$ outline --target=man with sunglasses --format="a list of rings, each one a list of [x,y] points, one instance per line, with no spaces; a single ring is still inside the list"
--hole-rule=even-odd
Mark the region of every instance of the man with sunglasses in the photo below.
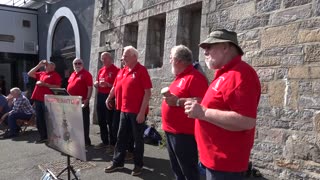
[[[47,94],[53,94],[51,90],[48,88],[59,88],[61,85],[61,78],[59,74],[55,71],[55,65],[53,62],[45,60],[41,60],[37,65],[28,72],[28,76],[29,76],[36,79],[37,80],[36,85],[32,94],[31,99],[34,100],[36,110],[37,128],[40,135],[40,139],[36,141],[38,142],[36,143],[43,143],[47,141],[47,131],[45,117],[45,112],[44,95]],[[37,71],[44,67],[45,71]]]
[[[196,118],[195,127],[195,134],[201,162],[206,168],[206,174],[207,180],[234,179],[240,180],[244,178],[242,172],[247,171],[250,153],[253,146],[257,114],[257,109],[259,102],[261,91],[259,79],[255,70],[248,64],[242,60],[243,51],[238,44],[237,33],[223,29],[212,31],[207,39],[199,45],[204,50],[205,60],[208,69],[215,69],[215,76],[204,97],[201,103],[193,101],[187,101],[185,104],[185,113],[191,118]]]
[[[67,90],[70,95],[76,96],[80,96],[82,97],[82,101],[83,107],[82,105],[83,121],[84,131],[85,143],[86,147],[91,146],[91,141],[89,136],[90,122],[90,113],[89,104],[92,93],[93,85],[93,81],[91,73],[84,68],[83,60],[79,58],[75,58],[73,62],[73,65],[74,71],[70,76],[68,80],[68,83]]]

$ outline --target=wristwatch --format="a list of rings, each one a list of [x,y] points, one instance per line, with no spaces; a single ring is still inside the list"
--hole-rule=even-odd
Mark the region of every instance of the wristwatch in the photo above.
[[[178,98],[176,102],[176,106],[179,107],[180,105],[180,99]]]

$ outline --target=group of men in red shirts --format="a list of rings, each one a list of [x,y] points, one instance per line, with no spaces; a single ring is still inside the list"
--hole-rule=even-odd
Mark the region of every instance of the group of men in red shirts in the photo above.
[[[251,149],[253,145],[257,113],[261,90],[259,79],[254,69],[242,60],[243,51],[239,46],[236,32],[221,29],[211,32],[207,39],[198,45],[204,50],[205,60],[208,69],[215,69],[215,77],[208,87],[206,77],[192,67],[192,52],[185,46],[179,45],[172,48],[170,54],[171,71],[175,78],[169,87],[170,95],[163,97],[162,110],[163,129],[166,133],[168,150],[172,169],[177,179],[190,179],[195,180],[200,178],[197,167],[198,159],[198,152],[201,164],[206,168],[206,179],[243,179],[243,172],[247,170]],[[100,69],[94,85],[98,90],[98,102],[97,107],[102,143],[96,147],[115,146],[113,159],[111,164],[105,168],[106,174],[124,168],[124,159],[129,146],[130,137],[134,143],[134,168],[131,174],[138,175],[142,173],[144,147],[143,136],[144,124],[148,110],[148,105],[151,94],[152,83],[147,69],[138,62],[138,52],[133,46],[125,46],[121,59],[125,67],[120,70],[112,64],[112,59],[109,53],[101,53],[101,59],[105,66]],[[83,61],[79,59],[74,59],[73,64],[75,70],[69,79],[68,92],[72,95],[81,95],[85,106],[83,110],[86,145],[91,145],[89,134],[89,109],[88,105],[92,92],[93,83],[91,74],[83,68]],[[43,94],[48,92],[41,87],[55,87],[60,85],[61,78],[54,72],[50,71],[50,63],[46,63],[46,72],[34,72],[44,65],[40,63],[29,72],[29,76],[37,78],[38,82],[32,97],[38,104],[39,120],[42,121],[41,112],[39,112],[43,106]],[[44,130],[39,130],[41,138],[46,138],[43,134]],[[44,124],[39,124],[40,129]]]
[[[204,50],[205,60],[208,69],[215,70],[214,78],[209,86],[205,83],[205,79],[190,66],[192,54],[187,48],[181,45],[174,47],[171,51],[170,61],[175,78],[169,88],[171,94],[165,96],[162,105],[162,112],[163,128],[167,137],[167,145],[172,169],[177,179],[195,180],[200,179],[197,167],[198,159],[198,152],[200,162],[205,169],[207,180],[235,179],[239,180],[243,179],[244,172],[247,171],[248,167],[250,152],[253,146],[257,113],[261,90],[259,79],[255,71],[252,67],[242,60],[243,52],[238,43],[237,36],[235,32],[222,29],[218,29],[210,33],[207,39],[198,45]]]
[[[43,143],[47,141],[47,132],[45,116],[44,94],[52,94],[51,88],[57,88],[61,86],[61,78],[59,74],[55,70],[55,65],[52,61],[42,60],[33,68],[28,72],[29,76],[36,79],[36,85],[32,94],[31,99],[34,100],[36,113],[37,123],[37,127],[40,137],[37,143]],[[70,76],[68,82],[67,90],[70,95],[81,96],[83,105],[82,110],[83,116],[84,134],[85,142],[86,146],[92,145],[89,136],[90,116],[89,103],[92,93],[92,89],[93,83],[92,75],[84,68],[83,60],[78,58],[73,60],[73,64],[74,72]],[[44,67],[46,71],[37,71]]]

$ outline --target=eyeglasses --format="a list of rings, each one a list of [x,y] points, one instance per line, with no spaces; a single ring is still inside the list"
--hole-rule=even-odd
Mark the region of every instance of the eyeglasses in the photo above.
[[[76,65],[82,65],[82,63],[80,62],[76,62],[72,64]]]

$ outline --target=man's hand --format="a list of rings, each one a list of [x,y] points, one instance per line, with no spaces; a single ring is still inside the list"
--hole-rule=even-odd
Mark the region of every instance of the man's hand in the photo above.
[[[138,113],[137,117],[136,118],[137,123],[140,124],[144,122],[145,120],[145,114],[143,113]]]
[[[87,107],[89,104],[90,99],[85,99],[83,102],[83,107]]]
[[[109,110],[112,110],[114,107],[114,99],[108,98],[107,98],[105,102],[106,106]]]
[[[99,82],[97,81],[94,82],[94,87],[97,88],[99,87]]]
[[[38,81],[37,80],[36,85],[41,86],[47,86],[47,83],[46,83],[42,81]]]
[[[176,106],[176,103],[178,99],[178,97],[172,94],[171,95],[164,97],[163,98],[168,105],[171,106]]]
[[[185,112],[188,116],[190,118],[204,119],[205,117],[206,108],[201,105],[196,101],[198,100],[187,100],[184,104]]]

